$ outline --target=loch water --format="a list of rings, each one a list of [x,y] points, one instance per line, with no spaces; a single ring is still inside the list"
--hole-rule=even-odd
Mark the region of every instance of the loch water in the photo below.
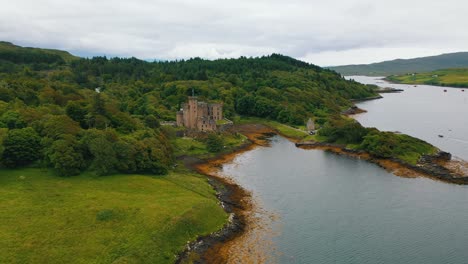
[[[367,101],[358,103],[357,106],[368,111],[367,113],[356,115],[355,118],[362,124],[367,127],[376,127],[381,130],[392,131],[398,131],[424,140],[442,149],[451,153],[455,156],[468,161],[468,88],[461,88],[421,85],[394,84],[385,81],[380,77],[350,76],[346,78],[352,79],[365,84],[375,84],[382,87],[390,87],[404,90],[400,93],[384,93],[382,99]]]
[[[264,209],[277,215],[271,226],[280,233],[272,239],[277,251],[277,263],[343,263],[375,264],[381,263],[462,264],[468,261],[468,187],[448,184],[425,178],[404,178],[396,176],[371,163],[359,159],[336,155],[320,150],[306,150],[298,148],[291,142],[279,136],[273,136],[271,140],[271,145],[267,147],[259,147],[239,155],[231,162],[224,165],[221,170],[222,174],[230,177],[251,192]],[[398,115],[393,116],[386,122],[380,123],[371,117],[380,118],[371,111],[384,106],[379,105],[384,99],[373,102],[360,103],[360,107],[370,110],[360,120],[366,125],[371,124],[379,128],[393,131],[398,130],[407,133],[417,131],[418,126],[411,123],[404,126],[396,126]],[[435,142],[460,156],[464,156],[466,149],[448,144],[440,143],[433,135],[444,133],[448,140],[465,136],[456,134],[461,130],[466,129],[467,125],[451,126],[452,131],[444,130],[445,120],[427,125],[429,131],[414,136],[426,135],[428,141]],[[420,110],[424,115],[428,114],[435,118],[439,115],[434,101],[434,109]],[[383,95],[387,98],[402,96],[402,93]],[[409,117],[405,116],[401,122],[409,122]],[[421,108],[424,103],[412,102]]]

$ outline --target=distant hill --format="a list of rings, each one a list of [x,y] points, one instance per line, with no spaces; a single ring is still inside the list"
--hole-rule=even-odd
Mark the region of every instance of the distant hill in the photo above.
[[[441,69],[454,68],[468,68],[468,52],[459,52],[455,53],[444,54],[435,56],[407,59],[399,59],[370,64],[350,65],[331,67],[328,68],[336,71],[343,75],[356,75],[379,76],[385,76],[421,72],[427,72]]]
[[[57,50],[51,49],[47,49],[24,47],[18,46],[11,43],[10,42],[0,41],[0,60],[2,60],[20,64],[41,63],[67,63],[80,58],[73,55],[66,51]]]

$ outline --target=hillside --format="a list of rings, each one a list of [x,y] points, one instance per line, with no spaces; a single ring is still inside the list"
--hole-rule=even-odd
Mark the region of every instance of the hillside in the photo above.
[[[323,124],[329,115],[337,114],[351,106],[350,99],[358,99],[376,95],[372,88],[343,78],[334,72],[278,54],[256,58],[225,59],[212,61],[197,58],[184,61],[148,62],[132,58],[127,59],[98,57],[90,59],[77,59],[70,62],[55,60],[49,63],[44,62],[46,51],[24,49],[5,44],[6,50],[21,51],[21,60],[14,56],[10,61],[0,60],[0,138],[3,143],[0,152],[3,156],[2,165],[10,167],[20,167],[38,162],[54,168],[61,174],[72,176],[90,168],[99,174],[122,173],[165,173],[172,162],[173,152],[167,133],[159,128],[159,122],[175,120],[176,112],[193,90],[201,100],[223,102],[224,114],[228,119],[239,115],[266,118],[293,125],[301,125],[313,115],[319,124]]]
[[[132,58],[125,59],[100,57],[68,60],[43,50],[16,48],[6,44],[6,55],[0,62],[0,198],[6,201],[0,208],[5,212],[0,219],[0,246],[7,249],[0,252],[0,263],[8,263],[17,260],[26,263],[40,263],[52,258],[52,263],[68,263],[73,259],[83,263],[171,263],[189,240],[220,229],[227,220],[227,215],[216,199],[215,192],[206,177],[189,171],[185,166],[186,162],[230,152],[247,143],[244,136],[235,132],[200,134],[195,137],[178,137],[181,128],[160,125],[162,121],[174,120],[181,105],[194,92],[201,100],[223,102],[224,116],[239,124],[248,120],[273,126],[282,134],[300,139],[313,137],[299,128],[311,117],[325,131],[319,135],[331,142],[345,143],[384,156],[399,156],[414,161],[431,148],[424,143],[381,133],[375,129],[366,129],[350,119],[342,119],[339,114],[353,105],[350,99],[362,99],[377,95],[373,87],[346,80],[333,71],[277,54],[254,58],[223,59],[211,61],[198,58],[180,61],[148,62]]]
[[[328,68],[340,73],[341,74],[347,76],[355,75],[378,76],[398,75],[407,73],[426,72],[442,69],[453,68],[459,68],[468,67],[468,52],[459,52],[455,53],[451,53],[434,56],[409,59],[399,59],[370,64],[350,65],[331,67]]]
[[[468,68],[456,68],[454,69],[447,69],[434,71],[423,73],[410,74],[400,75],[392,75],[385,78],[390,81],[398,83],[415,84],[422,84],[443,86],[460,87],[468,87]]]
[[[45,49],[25,47],[18,46],[11,43],[10,42],[0,41],[0,60],[8,61],[14,63],[26,64],[51,63],[57,63],[62,64],[70,62],[79,58],[65,51],[50,49]]]

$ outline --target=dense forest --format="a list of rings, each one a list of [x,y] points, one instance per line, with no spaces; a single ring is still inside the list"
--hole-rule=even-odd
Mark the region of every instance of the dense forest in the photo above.
[[[349,99],[357,99],[375,95],[373,89],[353,81],[347,81],[335,72],[278,54],[256,58],[222,59],[213,61],[196,58],[190,60],[149,62],[133,58],[116,58],[96,57],[89,59],[74,57],[67,52],[18,47],[1,41],[0,46],[0,144],[1,166],[14,167],[35,165],[55,168],[60,175],[74,175],[86,170],[91,170],[101,175],[117,172],[162,174],[168,170],[173,162],[173,147],[167,138],[173,136],[160,126],[160,121],[175,120],[175,113],[193,91],[203,100],[224,102],[225,117],[252,116],[274,120],[292,125],[302,125],[311,116],[320,124],[324,124],[329,117],[351,106]]]

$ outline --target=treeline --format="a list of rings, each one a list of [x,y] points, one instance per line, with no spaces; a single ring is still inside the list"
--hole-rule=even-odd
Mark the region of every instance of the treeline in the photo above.
[[[130,173],[143,173],[162,174],[166,172],[172,162],[172,149],[165,136],[157,127],[158,125],[156,120],[132,118],[120,112],[98,114],[94,108],[100,109],[95,105],[90,103],[89,108],[74,108],[74,101],[69,102],[66,107],[62,108],[51,105],[36,108],[27,106],[16,101],[9,104],[0,104],[3,110],[0,119],[0,149],[2,165],[12,168],[33,164],[53,167],[62,175],[75,175],[89,169],[100,175],[104,175],[117,172]],[[119,114],[129,118],[118,124],[109,120],[119,118]],[[155,123],[146,124],[145,120]],[[18,104],[23,106],[17,109]],[[107,106],[103,105],[104,112]],[[78,112],[82,110],[87,112]]]
[[[81,60],[73,62],[72,71],[76,81],[79,85],[90,88],[97,87],[103,87],[109,93],[120,96],[127,96],[115,87],[126,83],[131,86],[137,85],[139,87],[128,87],[127,91],[133,92],[130,96],[138,95],[143,100],[155,102],[162,106],[155,114],[165,119],[175,118],[173,114],[187,98],[194,88],[197,96],[207,100],[222,101],[225,106],[226,116],[231,117],[236,114],[268,118],[295,125],[301,124],[311,115],[319,117],[324,117],[331,113],[336,113],[351,105],[348,99],[357,99],[375,95],[373,89],[352,81],[345,80],[334,72],[281,55],[274,55],[258,58],[252,58],[226,59],[211,61],[196,58],[186,61],[149,63],[132,58],[128,59],[98,57],[90,60]],[[128,111],[141,113],[140,109],[128,109]]]
[[[172,150],[164,130],[159,125],[159,121],[174,120],[176,111],[193,91],[202,100],[223,102],[225,116],[245,115],[267,118],[294,125],[302,125],[312,115],[322,125],[330,115],[336,114],[350,106],[349,99],[357,99],[374,95],[373,89],[353,81],[347,81],[334,72],[278,54],[257,58],[226,59],[211,61],[197,58],[188,60],[165,62],[148,62],[132,58],[115,58],[97,57],[90,59],[62,60],[39,56],[32,52],[26,51],[18,57],[0,60],[0,153],[2,165],[11,167],[26,166],[31,164],[54,167],[62,175],[77,174],[84,170],[93,170],[100,174],[107,174],[115,172],[164,173],[172,163]],[[47,70],[37,66],[45,63]]]
[[[382,132],[375,128],[366,128],[353,119],[349,119],[338,116],[334,116],[329,118],[328,122],[319,131],[319,135],[325,138],[326,142],[344,144],[349,145],[355,149],[366,151],[376,157],[383,158],[397,158],[415,165],[422,155],[429,154],[435,154],[437,148],[422,140],[403,134],[398,134],[390,132]]]

